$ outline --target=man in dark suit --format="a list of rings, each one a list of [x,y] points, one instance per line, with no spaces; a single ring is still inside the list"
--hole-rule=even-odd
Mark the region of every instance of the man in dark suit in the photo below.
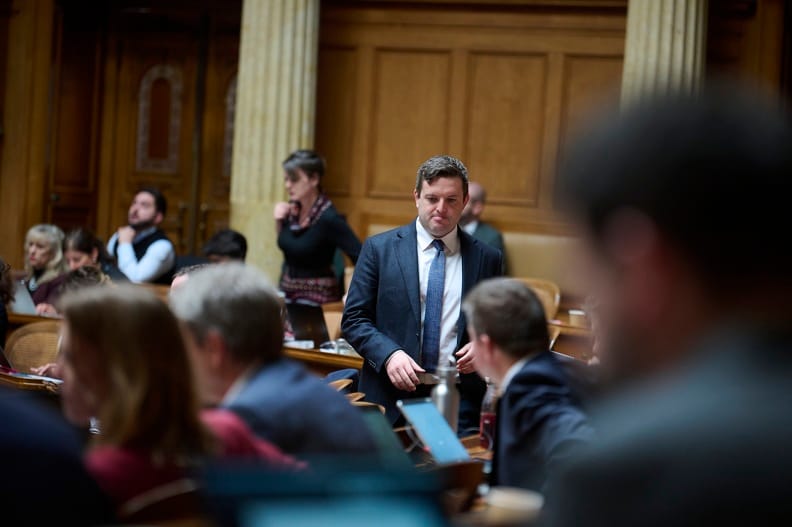
[[[505,248],[502,234],[491,225],[481,220],[482,215],[486,204],[486,190],[478,183],[474,182],[470,182],[469,187],[469,199],[468,203],[464,209],[460,221],[460,226],[463,230],[477,239],[499,250],[503,253],[505,262]]]
[[[334,390],[299,364],[284,357],[282,351],[283,340],[282,303],[275,290],[263,274],[238,262],[204,267],[181,278],[179,284],[172,287],[171,307],[182,323],[186,342],[203,395],[206,403],[227,408],[238,414],[257,435],[272,442],[286,452],[304,457],[340,453],[355,454],[373,452],[374,445],[360,411],[349,403],[343,395]]]
[[[792,351],[792,256],[788,248],[789,198],[792,193],[792,129],[778,105],[762,99],[766,96],[713,87],[693,97],[669,97],[633,108],[587,134],[563,173],[560,187],[575,216],[584,220],[588,256],[584,258],[593,288],[604,352],[601,364],[631,383],[595,415],[598,437],[563,472],[548,503],[547,523],[554,526],[785,525],[792,523]]]
[[[492,484],[521,487],[542,492],[548,476],[576,449],[590,441],[592,430],[575,394],[570,387],[562,367],[549,350],[549,337],[542,304],[526,285],[516,280],[497,278],[481,282],[465,298],[463,309],[468,321],[468,329],[475,356],[475,367],[479,374],[492,380],[498,387],[500,395],[497,411],[497,426],[494,436]]]
[[[474,373],[461,305],[462,298],[478,281],[501,274],[502,256],[498,251],[478,241],[458,228],[459,219],[468,199],[467,169],[459,160],[449,156],[435,156],[419,167],[414,195],[418,216],[415,222],[370,238],[364,244],[350,285],[342,322],[342,330],[346,339],[364,358],[359,387],[368,399],[385,406],[389,419],[395,423],[400,417],[394,402],[400,399],[430,395],[433,371],[440,365],[456,361],[460,376],[460,402],[459,433],[477,429],[481,402],[485,388],[483,381]]]
[[[104,525],[112,523],[113,517],[111,503],[85,469],[82,458],[82,446],[75,431],[57,414],[21,392],[0,388],[0,419],[4,424],[0,429],[0,451],[3,455],[2,468],[3,476],[0,480],[0,501],[3,523],[9,525],[38,524],[88,525]]]

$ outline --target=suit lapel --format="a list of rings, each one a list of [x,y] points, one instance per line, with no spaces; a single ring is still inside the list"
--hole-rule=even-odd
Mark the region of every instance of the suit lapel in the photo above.
[[[481,261],[480,254],[475,245],[477,243],[473,237],[469,235],[461,229],[459,229],[460,245],[460,249],[462,260],[462,267],[463,271],[462,282],[462,298],[463,302],[466,295],[476,284],[479,278]],[[465,333],[465,319],[463,314],[460,314],[458,325],[458,346],[466,336]]]
[[[403,278],[410,305],[418,327],[420,327],[420,286],[419,282],[416,231],[415,223],[411,223],[398,231],[395,241],[396,247],[395,253],[397,257],[397,262]]]

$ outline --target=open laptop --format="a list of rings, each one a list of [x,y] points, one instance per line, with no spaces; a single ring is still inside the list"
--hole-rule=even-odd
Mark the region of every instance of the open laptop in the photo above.
[[[397,401],[397,406],[424,446],[429,452],[437,464],[447,464],[471,460],[470,455],[430,398],[420,398]]]
[[[15,285],[15,291],[13,303],[11,307],[12,312],[20,314],[31,315],[36,315],[36,311],[35,304],[25,284],[21,281],[17,281]]]
[[[317,347],[321,344],[330,340],[329,333],[326,324],[323,310],[321,305],[296,302],[288,302],[286,305],[287,315],[293,334],[295,340],[300,341],[313,341],[313,347]]]

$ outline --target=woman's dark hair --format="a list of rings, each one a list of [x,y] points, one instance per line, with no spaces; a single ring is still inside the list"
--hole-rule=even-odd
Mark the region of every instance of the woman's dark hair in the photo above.
[[[301,170],[309,177],[315,174],[319,178],[320,184],[325,172],[325,161],[318,153],[312,150],[303,149],[292,152],[282,164],[284,170],[290,178],[298,177],[297,170]]]
[[[13,300],[14,294],[14,285],[10,270],[11,270],[10,265],[5,262],[1,257],[0,260],[0,305],[8,305]]]
[[[73,250],[89,254],[95,249],[98,251],[98,259],[100,263],[106,263],[111,261],[111,258],[107,252],[104,243],[89,230],[83,228],[79,228],[69,232],[64,241],[64,251]]]

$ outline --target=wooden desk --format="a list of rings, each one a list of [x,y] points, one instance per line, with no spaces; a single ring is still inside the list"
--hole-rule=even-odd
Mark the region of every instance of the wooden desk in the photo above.
[[[553,351],[586,361],[592,357],[592,336],[590,330],[583,327],[571,325],[568,323],[558,320],[552,320],[547,323],[550,328],[556,328],[560,330],[560,334],[556,340]]]
[[[362,366],[363,358],[322,352],[315,349],[310,349],[306,350],[293,348],[284,347],[283,349],[286,356],[304,363],[312,372],[322,377],[333,371],[349,368],[360,370]]]

